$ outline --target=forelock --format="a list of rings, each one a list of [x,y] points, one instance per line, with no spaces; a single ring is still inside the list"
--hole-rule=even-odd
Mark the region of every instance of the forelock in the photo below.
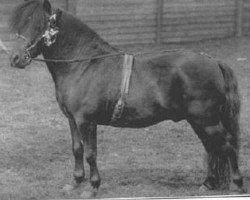
[[[18,33],[25,31],[25,30],[27,27],[29,20],[30,16],[31,18],[32,16],[34,23],[39,23],[42,27],[44,23],[43,20],[44,20],[43,6],[39,0],[26,0],[21,4],[16,7],[12,13],[13,13],[10,17],[9,25],[10,29],[11,32]]]

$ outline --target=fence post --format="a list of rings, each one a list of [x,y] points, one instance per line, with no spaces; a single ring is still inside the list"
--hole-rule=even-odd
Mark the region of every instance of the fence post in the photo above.
[[[76,8],[78,1],[76,0],[66,0],[66,10],[70,12],[75,15],[76,15]]]
[[[242,27],[243,23],[243,0],[236,0],[236,37],[241,37],[242,35],[243,29],[243,25]]]
[[[156,35],[156,43],[159,44],[162,42],[162,34],[163,20],[164,4],[164,0],[157,0],[157,20]]]

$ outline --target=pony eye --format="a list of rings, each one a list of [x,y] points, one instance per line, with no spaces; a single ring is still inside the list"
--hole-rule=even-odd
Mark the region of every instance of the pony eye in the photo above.
[[[35,29],[37,32],[41,32],[42,30],[43,29],[39,26],[35,27]]]
[[[56,27],[56,22],[57,21],[53,20],[49,22],[51,27],[53,28]]]

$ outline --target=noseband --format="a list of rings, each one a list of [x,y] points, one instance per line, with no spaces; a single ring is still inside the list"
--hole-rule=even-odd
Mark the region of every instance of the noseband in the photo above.
[[[42,41],[45,46],[49,47],[56,42],[56,38],[58,33],[59,33],[59,29],[56,25],[57,19],[57,13],[50,15],[47,26],[47,28],[44,33],[44,34],[40,36],[40,37],[36,39],[34,43],[30,44],[27,45],[24,51],[25,51],[24,56],[25,54],[24,58],[28,64],[29,62],[30,64],[31,60],[32,60],[30,51],[37,46],[38,43]],[[23,36],[18,34],[17,37],[24,39],[25,41],[29,41],[28,40],[27,38]]]

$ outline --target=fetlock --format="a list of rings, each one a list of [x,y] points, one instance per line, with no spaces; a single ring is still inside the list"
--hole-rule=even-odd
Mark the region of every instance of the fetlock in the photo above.
[[[84,172],[80,170],[81,171],[74,171],[73,175],[75,180],[77,184],[79,184],[83,182],[85,177]]]

